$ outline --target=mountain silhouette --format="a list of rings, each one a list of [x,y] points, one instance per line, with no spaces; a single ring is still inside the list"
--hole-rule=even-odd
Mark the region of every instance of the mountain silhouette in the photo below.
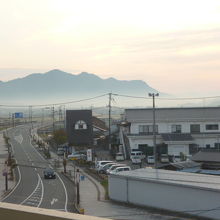
[[[138,80],[118,80],[114,78],[103,79],[94,74],[83,72],[77,75],[70,74],[57,69],[44,73],[37,73],[31,74],[23,78],[16,79],[6,82],[0,82],[0,99],[5,102],[10,103],[14,102],[19,103],[27,101],[37,102],[40,103],[47,100],[63,100],[65,101],[72,98],[77,98],[77,99],[94,96],[95,95],[101,95],[109,92],[127,95],[147,96],[148,92],[157,92],[156,90],[147,85],[144,81]]]

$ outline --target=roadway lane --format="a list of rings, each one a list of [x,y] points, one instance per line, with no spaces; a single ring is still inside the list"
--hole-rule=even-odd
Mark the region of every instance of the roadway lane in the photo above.
[[[11,143],[13,147],[14,155],[17,161],[18,165],[17,171],[18,179],[18,183],[13,192],[7,196],[3,201],[12,203],[21,204],[38,207],[50,209],[60,210],[73,212],[74,189],[72,182],[68,180],[64,177],[57,174],[57,179],[44,179],[43,174],[43,169],[50,167],[50,165],[32,145],[28,127],[20,126],[9,131],[9,135]]]

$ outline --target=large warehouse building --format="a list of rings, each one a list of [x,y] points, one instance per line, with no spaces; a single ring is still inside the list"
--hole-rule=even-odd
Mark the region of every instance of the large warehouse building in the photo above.
[[[110,199],[117,201],[138,205],[150,207],[177,212],[211,218],[214,219],[219,219],[220,213],[220,177],[208,175],[163,170],[157,170],[150,168],[145,168],[136,170],[121,172],[117,174],[113,174],[109,176],[109,193]]]

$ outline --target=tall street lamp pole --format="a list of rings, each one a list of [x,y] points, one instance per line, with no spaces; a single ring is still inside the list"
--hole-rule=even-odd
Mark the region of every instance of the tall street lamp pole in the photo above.
[[[154,166],[156,170],[157,166],[157,154],[156,139],[156,132],[155,117],[155,97],[158,97],[159,95],[159,93],[149,93],[148,95],[153,98],[153,143],[154,159]]]

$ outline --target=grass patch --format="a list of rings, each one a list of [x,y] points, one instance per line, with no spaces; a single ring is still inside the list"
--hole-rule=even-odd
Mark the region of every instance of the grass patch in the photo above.
[[[108,179],[103,180],[101,181],[101,185],[104,187],[105,191],[105,199],[108,200],[109,199],[108,186]]]

